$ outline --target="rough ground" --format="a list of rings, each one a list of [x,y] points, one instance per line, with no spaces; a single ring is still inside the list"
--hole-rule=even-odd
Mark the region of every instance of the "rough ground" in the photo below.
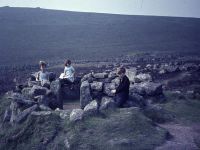
[[[185,125],[170,123],[172,124],[160,124],[160,126],[164,128],[169,131],[169,132],[173,137],[172,139],[168,141],[164,144],[163,145],[156,148],[156,150],[170,150],[168,149],[175,150],[198,150],[199,148],[195,142],[195,138],[199,136],[200,136],[200,133],[196,132],[199,131],[200,131],[200,124],[196,124],[189,126],[185,126]]]

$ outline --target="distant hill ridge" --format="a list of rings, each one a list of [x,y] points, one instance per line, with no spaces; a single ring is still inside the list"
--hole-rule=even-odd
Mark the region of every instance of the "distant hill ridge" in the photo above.
[[[67,57],[74,59],[94,59],[114,57],[132,53],[140,51],[163,51],[196,52],[200,52],[200,19],[194,18],[161,17],[149,16],[114,15],[110,14],[86,13],[66,11],[52,10],[36,8],[25,8],[1,7],[0,10],[0,60],[0,64],[5,64],[10,63],[10,59],[15,63],[23,64],[21,63],[35,62],[42,58],[51,60],[56,59],[63,59]]]

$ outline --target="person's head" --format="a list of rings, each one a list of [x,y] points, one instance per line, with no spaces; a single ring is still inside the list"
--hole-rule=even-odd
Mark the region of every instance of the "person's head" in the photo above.
[[[39,61],[39,66],[41,70],[43,70],[47,67],[47,63],[44,61]]]
[[[69,59],[65,61],[65,66],[70,66],[71,64],[71,59],[70,61]]]
[[[117,74],[120,76],[124,76],[126,72],[126,69],[123,67],[119,67],[117,70]]]

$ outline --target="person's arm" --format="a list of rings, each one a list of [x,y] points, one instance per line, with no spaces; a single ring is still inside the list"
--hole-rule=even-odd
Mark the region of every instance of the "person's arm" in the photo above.
[[[36,76],[36,81],[39,81],[40,71],[39,71]]]
[[[64,68],[64,75],[66,75],[66,68]]]
[[[75,70],[73,66],[72,69],[72,75],[75,76]]]

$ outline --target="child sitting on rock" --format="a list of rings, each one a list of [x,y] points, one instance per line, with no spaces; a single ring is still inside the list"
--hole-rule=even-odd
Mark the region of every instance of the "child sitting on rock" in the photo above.
[[[126,69],[124,67],[120,67],[119,69],[118,67],[117,74],[119,75],[120,79],[120,83],[116,90],[112,90],[112,93],[116,94],[115,95],[115,101],[118,107],[123,107],[126,102],[129,98],[129,92],[130,82],[128,78],[125,74],[126,73]]]
[[[69,84],[70,85],[74,82],[75,78],[74,79],[75,70],[73,66],[71,66],[71,61],[70,60],[66,60],[65,64],[63,65],[65,65],[64,72],[65,73],[61,73],[60,78],[59,76],[60,80],[61,86],[64,84]]]
[[[39,64],[40,70],[37,74],[36,79],[36,81],[40,81],[42,86],[49,88],[50,86],[49,78],[49,74],[46,70],[47,64],[45,61],[40,61]]]

